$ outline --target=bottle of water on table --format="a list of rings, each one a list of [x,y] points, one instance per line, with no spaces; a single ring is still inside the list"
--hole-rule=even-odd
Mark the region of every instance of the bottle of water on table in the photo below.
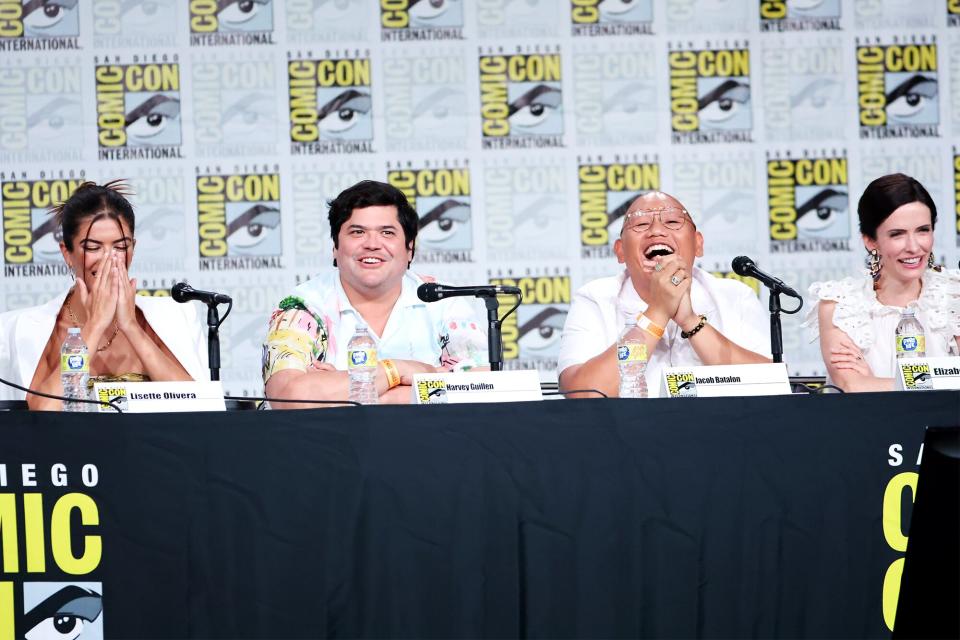
[[[68,333],[61,349],[61,378],[64,396],[75,398],[89,398],[87,384],[89,377],[89,352],[81,336],[80,328],[73,327],[68,329]],[[62,410],[70,412],[87,412],[92,405],[80,402],[64,401]]]
[[[896,358],[925,358],[925,337],[923,328],[917,319],[913,307],[908,307],[902,312],[900,320],[895,330],[896,342]]]
[[[619,398],[645,398],[649,395],[645,376],[648,357],[646,346],[642,340],[634,318],[628,318],[617,342],[617,355],[620,377]]]
[[[357,325],[356,331],[348,343],[349,400],[363,404],[378,404],[378,395],[375,380],[378,360],[376,344],[365,323],[361,320]]]

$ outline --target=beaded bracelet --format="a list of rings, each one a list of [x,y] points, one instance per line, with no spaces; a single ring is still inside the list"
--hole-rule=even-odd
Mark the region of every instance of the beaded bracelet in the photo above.
[[[702,329],[705,325],[707,321],[707,317],[701,314],[699,317],[700,319],[699,323],[693,328],[688,332],[682,330],[680,334],[682,338],[686,339],[690,338]]]

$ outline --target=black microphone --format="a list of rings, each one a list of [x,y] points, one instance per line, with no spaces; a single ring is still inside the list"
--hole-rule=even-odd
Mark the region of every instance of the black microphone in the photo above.
[[[209,305],[214,304],[227,304],[232,303],[232,298],[226,294],[197,290],[194,289],[184,281],[176,284],[171,288],[171,295],[174,300],[179,303],[183,303],[194,300],[197,300]]]
[[[418,286],[417,293],[419,300],[426,302],[434,302],[447,297],[461,296],[492,297],[499,295],[521,295],[520,289],[514,286],[494,285],[471,286],[457,287],[444,285],[437,283],[426,283]]]
[[[753,260],[746,256],[739,256],[733,259],[732,264],[733,271],[737,274],[744,277],[751,277],[756,279],[769,288],[783,293],[791,297],[803,299],[798,293],[779,279],[759,270]]]

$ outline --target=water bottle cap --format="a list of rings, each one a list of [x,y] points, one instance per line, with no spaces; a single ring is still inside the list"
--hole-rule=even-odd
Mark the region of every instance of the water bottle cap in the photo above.
[[[68,329],[68,334],[72,335],[81,333],[81,329],[77,327],[71,327],[69,328]]]

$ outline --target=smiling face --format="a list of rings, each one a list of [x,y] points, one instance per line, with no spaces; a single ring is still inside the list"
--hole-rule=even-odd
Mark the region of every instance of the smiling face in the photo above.
[[[931,211],[926,205],[920,202],[912,202],[899,207],[878,226],[875,239],[864,236],[864,243],[868,251],[877,250],[880,256],[882,268],[880,274],[881,281],[889,279],[902,283],[919,280],[927,267],[928,256],[932,250],[934,238]]]
[[[392,205],[378,205],[355,209],[340,229],[333,253],[339,267],[341,283],[348,294],[357,294],[363,297],[374,297],[382,295],[400,287],[403,276],[413,255],[412,248],[407,246],[396,207]]]
[[[703,238],[679,201],[663,192],[650,192],[635,199],[624,217],[624,223],[620,238],[614,243],[614,251],[620,263],[625,265],[635,283],[649,278],[649,274],[643,267],[643,260],[653,260],[658,256],[677,254],[688,271],[692,269],[695,258],[703,255]],[[684,221],[680,229],[671,229],[680,219]]]
[[[122,218],[102,217],[94,221],[94,216],[80,222],[72,248],[68,248],[62,241],[60,245],[60,250],[66,262],[73,270],[77,278],[82,278],[88,290],[92,289],[104,256],[113,253],[123,256],[127,269],[129,269],[133,256],[135,241],[129,227]]]

